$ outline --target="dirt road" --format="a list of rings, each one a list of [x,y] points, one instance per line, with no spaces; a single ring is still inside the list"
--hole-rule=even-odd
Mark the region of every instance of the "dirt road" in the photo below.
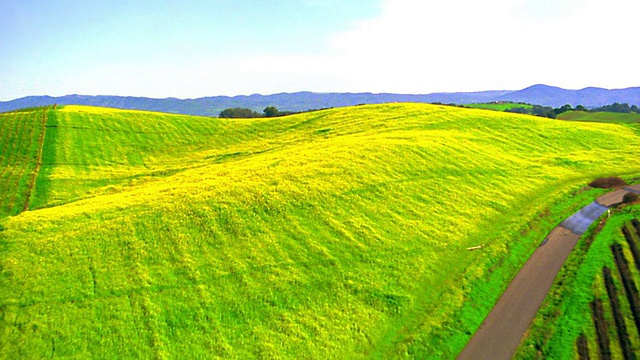
[[[604,195],[569,218],[551,232],[542,244],[531,256],[509,285],[502,296],[458,357],[459,360],[471,359],[476,360],[485,359],[498,360],[511,358],[517,349],[521,340],[551,287],[557,274],[582,234],[594,220],[607,211],[608,207],[621,202],[625,192],[640,191],[640,184],[629,188],[615,191]]]

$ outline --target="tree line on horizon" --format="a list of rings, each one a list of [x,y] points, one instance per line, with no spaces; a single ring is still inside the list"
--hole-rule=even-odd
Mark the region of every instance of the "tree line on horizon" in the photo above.
[[[248,108],[241,108],[237,107],[233,108],[228,108],[221,111],[218,116],[220,118],[253,118],[274,117],[278,117],[308,112],[323,110],[329,109],[330,108],[314,109],[309,109],[305,111],[279,111],[276,107],[272,106],[268,106],[260,113]]]
[[[533,105],[530,107],[516,107],[504,110],[505,112],[525,114],[555,119],[559,115],[565,112],[572,111],[597,112],[632,113],[636,113],[640,114],[640,108],[635,105],[630,105],[627,103],[617,103],[589,109],[582,105],[578,105],[574,108],[569,103],[558,108],[554,108],[549,106]],[[251,118],[278,117],[302,113],[327,109],[329,108],[317,109],[309,109],[305,111],[281,111],[273,106],[268,106],[260,113],[251,109],[238,107],[223,109],[218,116],[220,118]],[[457,104],[448,104],[452,106],[461,106]]]
[[[530,108],[524,107],[517,107],[505,110],[507,112],[525,114],[551,118],[554,119],[559,115],[565,112],[572,111],[597,112],[631,113],[636,113],[640,114],[640,109],[635,105],[630,106],[627,102],[621,104],[616,102],[610,105],[588,109],[582,105],[578,105],[574,108],[568,104],[558,108],[554,108],[546,106],[534,105]]]

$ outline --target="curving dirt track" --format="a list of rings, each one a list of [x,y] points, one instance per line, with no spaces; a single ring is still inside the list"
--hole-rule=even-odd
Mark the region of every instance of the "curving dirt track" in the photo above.
[[[535,251],[512,281],[496,304],[464,349],[459,355],[457,359],[462,360],[471,359],[475,360],[486,359],[495,360],[510,359],[517,349],[521,340],[551,287],[557,274],[582,234],[590,224],[606,211],[608,207],[620,203],[625,193],[640,191],[640,184],[631,187],[615,191],[601,196],[593,203],[585,207],[554,229]]]

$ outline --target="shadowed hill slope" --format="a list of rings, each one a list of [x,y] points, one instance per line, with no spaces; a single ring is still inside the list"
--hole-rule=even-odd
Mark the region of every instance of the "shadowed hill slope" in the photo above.
[[[561,200],[571,191],[600,174],[640,173],[640,165],[627,159],[640,145],[637,127],[630,125],[570,123],[489,111],[411,104],[392,104],[328,110],[281,118],[250,120],[228,120],[70,106],[50,112],[43,167],[39,174],[32,211],[1,219],[0,245],[0,354],[7,357],[75,356],[80,357],[220,357],[362,358],[372,356],[455,357],[483,319],[512,275],[554,224],[539,221],[553,203],[564,201],[575,208],[585,199]],[[481,251],[468,252],[465,248],[484,243]]]

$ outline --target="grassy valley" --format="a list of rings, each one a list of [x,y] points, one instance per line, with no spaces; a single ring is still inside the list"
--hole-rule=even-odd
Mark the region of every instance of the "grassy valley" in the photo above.
[[[521,265],[553,226],[574,210],[592,201],[599,191],[581,189],[595,177],[612,174],[634,176],[640,173],[640,165],[631,159],[640,145],[639,128],[634,124],[571,123],[518,114],[423,104],[385,104],[332,109],[277,118],[234,120],[77,106],[0,114],[0,147],[13,150],[2,153],[4,188],[0,230],[0,356],[10,358],[76,357],[115,358],[147,357],[168,358],[205,357],[244,358],[455,358]],[[38,169],[33,188],[27,185]],[[482,244],[480,251],[465,250]]]

